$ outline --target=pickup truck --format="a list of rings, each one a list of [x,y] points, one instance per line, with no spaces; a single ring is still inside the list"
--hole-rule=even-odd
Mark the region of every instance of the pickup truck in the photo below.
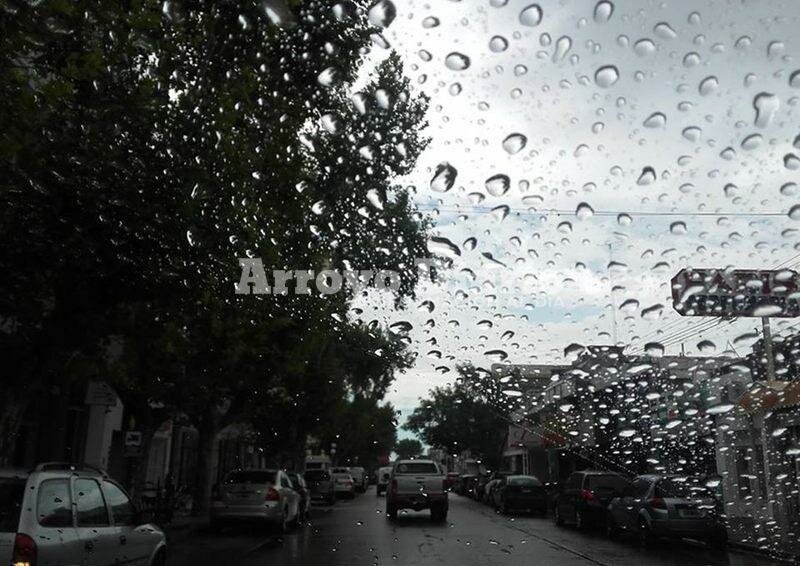
[[[386,497],[386,510],[388,517],[392,520],[396,519],[398,511],[402,509],[411,509],[418,511],[430,508],[432,521],[445,521],[448,513],[448,494],[445,486],[446,478],[438,464],[431,460],[399,460],[394,464]]]

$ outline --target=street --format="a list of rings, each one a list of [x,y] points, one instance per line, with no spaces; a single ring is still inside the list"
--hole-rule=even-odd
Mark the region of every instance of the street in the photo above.
[[[384,513],[384,497],[376,497],[374,487],[352,501],[338,501],[334,507],[315,506],[309,523],[287,534],[282,540],[256,527],[229,528],[220,533],[200,532],[171,545],[169,565],[178,566],[235,563],[239,566],[260,565],[350,566],[360,564],[394,564],[411,565],[450,564],[459,566],[524,564],[625,566],[642,564],[671,566],[710,565],[730,565],[753,566],[776,563],[753,555],[715,550],[691,541],[662,541],[647,549],[639,547],[634,540],[609,541],[601,531],[579,532],[574,529],[556,527],[551,518],[498,515],[491,508],[467,498],[451,494],[448,521],[442,524],[431,523],[428,512],[401,513],[396,523],[389,522]]]

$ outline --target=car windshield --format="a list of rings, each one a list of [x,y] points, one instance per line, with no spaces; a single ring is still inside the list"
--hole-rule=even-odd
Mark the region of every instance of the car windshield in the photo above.
[[[586,489],[600,492],[605,491],[617,493],[622,493],[629,483],[625,478],[615,475],[588,475],[585,482]]]
[[[394,470],[394,474],[440,474],[439,470],[436,464],[428,462],[410,462],[408,463],[402,463],[397,465]]]
[[[542,485],[540,481],[536,477],[528,476],[509,476],[507,479],[507,485],[511,486],[532,487],[537,487]]]
[[[151,514],[166,526],[200,518],[221,529],[173,562],[203,565],[202,548],[215,548],[229,560],[335,566],[342,562],[396,562],[567,563],[571,549],[598,563],[737,563],[734,548],[780,557],[800,554],[800,0],[0,0],[0,462],[3,474],[108,474],[132,500],[100,505],[96,492],[52,502],[51,522],[120,523]],[[508,476],[533,476],[546,486],[548,519],[570,526],[604,522],[606,502],[621,493],[652,496],[658,478],[695,477],[715,497],[706,517],[669,505],[669,519],[703,522],[713,534],[688,533],[720,547],[718,557],[669,547],[671,555],[599,541],[584,528],[551,532],[502,499]],[[283,475],[318,470],[312,526],[248,555],[246,536],[228,537],[237,501],[280,532],[307,523]],[[643,539],[688,532],[656,522],[650,534],[634,519],[619,528]],[[26,532],[42,548],[38,563],[91,562],[95,557],[50,557],[39,532]],[[141,562],[133,536],[118,562]],[[427,512],[447,529],[422,528],[414,518]],[[0,536],[0,566],[9,561],[15,544]],[[667,493],[704,493],[672,480]],[[97,546],[97,561],[113,563],[118,556]]]
[[[18,530],[20,514],[26,480],[14,478],[0,478],[0,532],[5,533],[14,533]]]
[[[257,471],[239,471],[230,473],[225,480],[225,484],[275,484],[276,472],[267,470],[259,470]]]
[[[659,481],[656,486],[656,496],[664,498],[686,498],[690,499],[699,498],[711,498],[713,493],[699,480],[692,478],[667,478]]]
[[[305,472],[304,476],[305,480],[309,482],[322,481],[329,480],[330,476],[329,472],[322,470],[313,470]]]

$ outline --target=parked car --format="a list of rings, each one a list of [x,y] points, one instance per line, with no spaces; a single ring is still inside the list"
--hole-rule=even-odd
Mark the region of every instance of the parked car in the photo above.
[[[478,474],[478,478],[473,491],[472,496],[476,501],[482,501],[485,491],[485,487],[488,482],[491,478],[491,475],[487,473]]]
[[[393,466],[386,466],[378,469],[377,474],[376,494],[379,496],[387,491],[390,479]]]
[[[488,504],[493,505],[493,501],[492,497],[493,491],[505,478],[514,474],[510,471],[495,471],[490,476],[486,484],[483,489],[483,492],[481,497],[481,501]]]
[[[100,470],[63,463],[40,464],[32,472],[6,469],[0,471],[0,564],[30,565],[39,564],[130,564],[136,566],[161,566],[165,565],[167,548],[164,534],[156,525],[145,522],[123,488]]]
[[[445,485],[446,489],[451,490],[458,484],[460,475],[456,472],[447,472],[445,479]]]
[[[334,489],[336,496],[346,497],[351,499],[355,497],[355,483],[350,471],[350,467],[336,467],[332,469],[332,476],[334,484]]]
[[[307,520],[311,505],[311,492],[306,483],[303,476],[299,473],[295,472],[287,472],[287,474],[294,490],[300,495],[298,518],[301,522]]]
[[[554,507],[554,521],[559,526],[567,522],[573,523],[579,530],[588,526],[604,524],[606,519],[608,505],[614,497],[620,496],[629,485],[629,481],[620,475],[612,472],[587,470],[572,473],[564,484],[556,499]]]
[[[500,480],[493,490],[492,496],[495,509],[505,513],[527,511],[543,516],[547,515],[547,494],[544,486],[535,476],[519,475],[512,475]]]
[[[336,497],[333,479],[330,471],[323,469],[313,469],[305,472],[304,477],[312,500],[321,500],[331,505],[335,504]]]
[[[228,523],[249,521],[266,523],[283,533],[299,521],[300,495],[293,488],[287,473],[280,470],[270,469],[243,469],[229,472],[220,484],[215,485],[210,512],[211,528],[219,528]]]
[[[472,495],[473,491],[478,479],[476,475],[468,474],[464,474],[460,476],[459,481],[454,491],[459,495],[470,497]]]
[[[636,477],[620,497],[614,498],[608,507],[607,532],[612,539],[624,532],[636,534],[644,545],[658,537],[684,537],[704,540],[717,546],[726,543],[726,531],[717,502],[712,493],[699,478],[667,475],[645,475]]]
[[[351,467],[350,472],[353,478],[356,491],[360,492],[362,493],[366,491],[368,484],[368,477],[366,472],[363,467]]]
[[[398,511],[405,509],[411,509],[418,511],[426,509],[430,510],[432,521],[445,521],[448,513],[448,493],[444,487],[445,477],[437,463],[431,460],[398,460],[395,465],[391,474],[390,484],[386,497],[386,513],[391,520],[396,519]]]

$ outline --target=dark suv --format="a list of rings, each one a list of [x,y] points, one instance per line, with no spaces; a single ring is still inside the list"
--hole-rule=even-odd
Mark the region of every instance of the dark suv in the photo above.
[[[599,525],[604,524],[607,516],[607,508],[612,499],[621,495],[630,482],[622,476],[613,472],[585,470],[571,474],[556,497],[554,508],[554,519],[556,524],[560,526],[567,522],[573,523],[579,530],[591,525]]]

